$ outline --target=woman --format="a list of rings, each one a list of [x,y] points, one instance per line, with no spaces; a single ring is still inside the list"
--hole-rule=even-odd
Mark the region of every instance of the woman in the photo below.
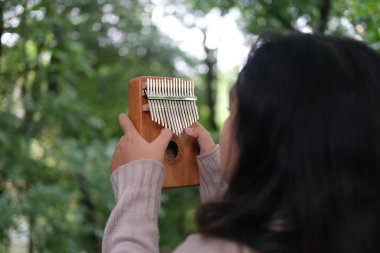
[[[175,250],[176,253],[195,252],[289,252],[316,253],[329,252],[376,253],[380,251],[380,56],[364,44],[350,39],[301,34],[292,34],[285,36],[262,37],[252,51],[231,93],[231,114],[225,123],[220,138],[220,158],[221,170],[219,170],[219,147],[215,145],[207,132],[199,125],[193,129],[187,129],[186,133],[198,139],[201,154],[197,159],[201,176],[201,196],[204,203],[197,212],[199,234],[191,236]],[[107,224],[103,244],[103,252],[158,252],[158,240],[157,219],[162,178],[162,162],[165,148],[171,137],[171,132],[165,129],[153,143],[147,143],[141,138],[126,115],[121,115],[119,121],[125,132],[116,149],[111,163],[112,181],[118,201]]]

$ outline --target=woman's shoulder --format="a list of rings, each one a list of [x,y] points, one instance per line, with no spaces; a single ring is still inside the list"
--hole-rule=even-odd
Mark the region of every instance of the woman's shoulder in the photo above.
[[[200,234],[195,234],[188,236],[186,240],[175,249],[173,253],[191,253],[195,252],[210,253],[259,253],[251,249],[246,246],[239,244],[235,242],[217,238],[211,237],[207,237]]]

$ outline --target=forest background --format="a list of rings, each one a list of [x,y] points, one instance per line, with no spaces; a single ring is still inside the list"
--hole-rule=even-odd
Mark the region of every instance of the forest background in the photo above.
[[[222,17],[235,12],[236,22],[244,35],[246,49],[253,43],[255,38],[265,31],[322,33],[348,36],[364,41],[374,48],[380,51],[380,1],[372,0],[178,0],[0,0],[0,249],[0,253],[39,252],[69,253],[73,252],[99,252],[104,226],[114,202],[109,177],[109,162],[114,146],[122,133],[117,123],[118,114],[127,110],[127,92],[128,80],[137,76],[148,75],[184,77],[195,80],[201,121],[218,142],[218,133],[226,113],[222,107],[227,106],[228,90],[234,83],[239,69],[238,65],[228,70],[221,70],[218,59],[221,48],[217,44],[209,42],[210,29],[207,16],[214,15]],[[193,219],[195,211],[200,206],[198,188],[191,187],[181,189],[165,190],[162,195],[162,206],[159,220],[161,253],[169,252],[189,234],[197,231]],[[158,7],[163,15],[202,36],[198,46],[202,52],[197,56],[179,46],[180,42],[161,30],[153,16]],[[223,48],[232,52],[242,50],[235,48]]]

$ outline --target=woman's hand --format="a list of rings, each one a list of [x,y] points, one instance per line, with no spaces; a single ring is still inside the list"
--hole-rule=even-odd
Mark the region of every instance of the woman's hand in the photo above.
[[[154,160],[162,163],[164,158],[164,154],[168,144],[172,136],[172,132],[168,129],[163,129],[158,137],[154,141],[150,143],[145,140],[137,131],[133,124],[129,118],[126,114],[120,114],[119,119],[119,123],[124,132],[124,134],[119,141],[114,151],[110,167],[111,174],[119,167],[124,164],[128,163],[132,161],[146,159]]]
[[[210,134],[201,124],[197,122],[195,127],[193,128],[186,128],[185,131],[186,134],[193,137],[197,139],[199,147],[200,147],[200,155],[206,154],[212,151],[215,147],[216,146]]]

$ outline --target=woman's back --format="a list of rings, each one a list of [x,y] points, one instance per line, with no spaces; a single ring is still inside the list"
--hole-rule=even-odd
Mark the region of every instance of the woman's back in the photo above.
[[[205,129],[198,125],[185,133],[197,138],[201,154],[196,160],[199,166],[201,198],[204,203],[196,214],[200,235],[192,236],[174,252],[181,253],[193,252],[310,253],[380,253],[380,55],[360,42],[348,39],[304,34],[291,34],[286,36],[267,37],[261,38],[251,53],[231,93],[231,113],[224,125],[220,139],[220,152]],[[103,244],[103,252],[132,252],[149,253],[158,252],[158,232],[157,221],[164,170],[161,163],[171,136],[170,131],[164,131],[152,142],[148,143],[140,136],[126,115],[120,115],[119,121],[124,133],[115,150],[111,165],[113,187],[117,201],[106,227]]]
[[[357,41],[326,36],[295,34],[282,37],[263,39],[251,53],[247,63],[240,74],[235,90],[237,99],[236,138],[239,149],[239,160],[225,197],[221,202],[203,206],[198,214],[198,223],[201,231],[205,234],[236,241],[248,245],[262,252],[356,252],[380,252],[380,58],[378,53]],[[286,228],[280,231],[269,230],[267,225],[277,219],[286,220]]]

